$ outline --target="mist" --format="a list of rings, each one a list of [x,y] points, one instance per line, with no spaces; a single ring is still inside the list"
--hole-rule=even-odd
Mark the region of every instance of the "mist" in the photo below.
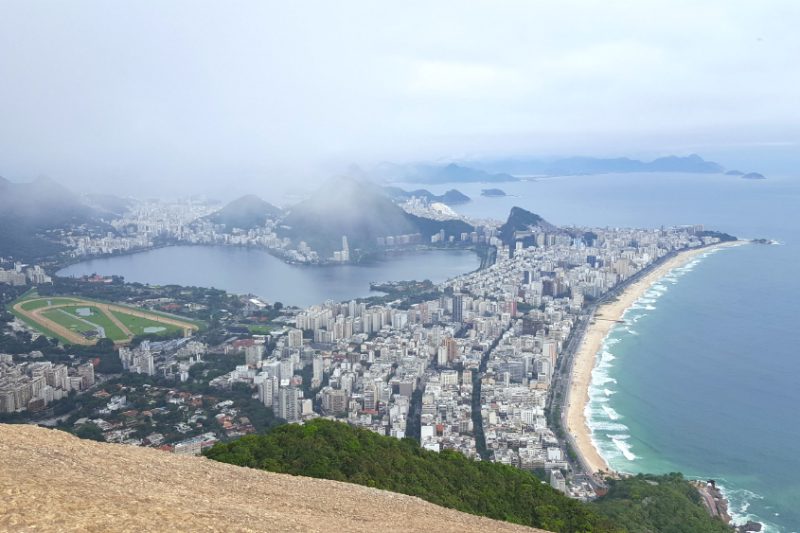
[[[250,191],[269,199],[301,194],[354,163],[366,167],[385,161],[457,161],[503,156],[555,156],[576,155],[654,157],[673,153],[731,157],[720,162],[757,168],[761,164],[797,164],[800,116],[796,98],[800,71],[792,67],[800,50],[800,5],[792,1],[751,3],[710,0],[701,2],[453,2],[385,4],[370,2],[106,2],[3,2],[0,18],[0,175],[16,181],[46,175],[76,190],[143,196],[205,194],[230,197]]]

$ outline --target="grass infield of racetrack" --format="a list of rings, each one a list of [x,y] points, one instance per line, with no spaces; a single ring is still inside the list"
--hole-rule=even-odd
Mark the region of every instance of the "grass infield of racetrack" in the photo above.
[[[117,344],[126,344],[136,335],[145,334],[145,328],[164,328],[156,334],[166,334],[184,330],[199,330],[198,324],[190,320],[177,316],[154,312],[135,307],[66,296],[50,297],[41,297],[31,290],[9,306],[12,313],[24,322],[46,336],[55,337],[65,343],[88,345],[96,343],[95,339],[86,337],[83,333],[97,330],[86,322],[104,328],[107,337]],[[91,316],[80,316],[77,312],[77,308],[88,308]]]

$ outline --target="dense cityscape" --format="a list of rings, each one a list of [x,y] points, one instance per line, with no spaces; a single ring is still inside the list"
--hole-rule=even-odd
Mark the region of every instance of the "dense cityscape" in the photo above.
[[[148,339],[114,348],[119,364],[96,384],[92,358],[74,356],[62,363],[40,362],[43,353],[3,354],[0,376],[0,412],[45,412],[49,405],[70,395],[90,394],[70,423],[109,442],[156,447],[177,453],[197,454],[217,442],[255,432],[274,420],[253,424],[252,417],[265,418],[252,404],[257,403],[289,423],[325,416],[392,437],[416,439],[423,448],[435,451],[454,450],[477,460],[490,460],[543,474],[553,487],[578,499],[592,499],[603,482],[586,475],[552,410],[561,408],[552,387],[565,357],[569,340],[579,323],[588,321],[587,306],[633,276],[676,251],[718,243],[699,226],[655,230],[534,227],[515,235],[515,246],[504,245],[496,224],[480,227],[480,232],[452,237],[469,242],[483,242],[497,248],[496,264],[449,280],[437,286],[402,284],[381,301],[326,302],[306,308],[278,307],[255,295],[234,296],[239,309],[227,313],[228,335],[209,340],[206,334],[162,340]],[[198,218],[208,215],[206,206],[189,201],[177,204],[145,203],[111,223],[123,236],[68,238],[70,256],[114,254],[153,246],[158,237],[197,243],[286,247],[290,243],[278,240],[267,222],[263,229],[228,232]],[[53,283],[40,267],[19,265],[1,273],[3,282],[19,286]],[[151,309],[172,310],[206,310],[203,304],[159,297],[145,302]],[[238,321],[267,315],[266,326],[236,327]],[[100,277],[82,282],[102,286],[113,280]],[[14,319],[9,327],[26,330],[24,322]],[[409,203],[418,211],[427,202],[415,200]],[[69,411],[53,421],[69,418]],[[342,236],[344,253],[348,236]]]

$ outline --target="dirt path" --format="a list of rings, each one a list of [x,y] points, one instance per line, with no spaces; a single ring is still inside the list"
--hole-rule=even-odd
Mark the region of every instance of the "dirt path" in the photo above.
[[[128,342],[133,338],[133,334],[110,310],[108,305],[104,304],[96,304],[95,307],[96,307],[116,325],[128,338]]]

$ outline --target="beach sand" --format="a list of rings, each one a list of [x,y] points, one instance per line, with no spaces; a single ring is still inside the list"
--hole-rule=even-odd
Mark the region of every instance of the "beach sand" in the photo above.
[[[567,408],[567,430],[573,437],[579,453],[583,456],[584,462],[594,473],[603,472],[614,473],[592,443],[591,434],[584,412],[586,405],[589,401],[589,389],[596,357],[602,346],[603,341],[626,310],[632,305],[657,281],[674,269],[684,266],[700,255],[704,254],[715,248],[741,244],[737,242],[731,242],[682,252],[668,260],[631,285],[615,300],[602,305],[596,311],[593,321],[588,327],[575,356],[570,384],[569,401]]]

